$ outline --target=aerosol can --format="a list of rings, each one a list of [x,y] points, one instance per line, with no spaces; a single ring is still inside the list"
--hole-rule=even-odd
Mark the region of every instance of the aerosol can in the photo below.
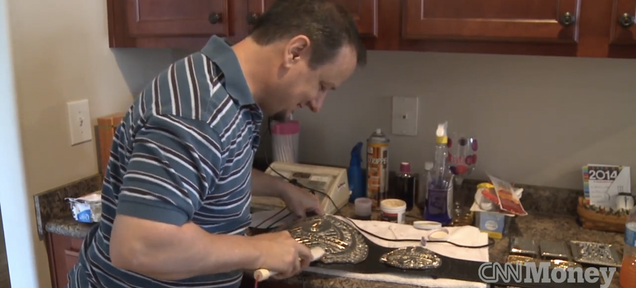
[[[388,191],[389,165],[389,139],[382,133],[381,129],[377,129],[367,140],[367,197],[373,200],[373,207],[379,207],[379,203],[386,198]]]

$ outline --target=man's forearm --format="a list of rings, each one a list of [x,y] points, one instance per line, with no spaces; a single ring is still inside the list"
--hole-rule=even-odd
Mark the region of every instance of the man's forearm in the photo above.
[[[256,270],[262,261],[260,251],[253,244],[248,237],[233,235],[225,235],[211,234],[191,222],[179,227],[126,216],[118,215],[114,224],[111,240],[111,258],[114,265],[119,268],[132,271],[158,279],[169,280],[177,280],[197,276],[241,270]]]
[[[264,173],[261,171],[256,169],[252,169],[252,196],[262,196],[281,197],[281,191],[283,191],[283,185],[288,185],[288,183],[283,180]]]

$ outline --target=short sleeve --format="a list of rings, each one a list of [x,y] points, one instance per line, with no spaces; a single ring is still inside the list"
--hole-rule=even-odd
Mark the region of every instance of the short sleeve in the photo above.
[[[222,149],[217,133],[204,122],[167,115],[152,116],[140,129],[135,129],[136,133],[133,140],[131,157],[128,161],[120,193],[118,197],[117,213],[175,225],[181,225],[191,220],[194,214],[201,206],[207,191],[211,190],[217,181],[222,161]]]

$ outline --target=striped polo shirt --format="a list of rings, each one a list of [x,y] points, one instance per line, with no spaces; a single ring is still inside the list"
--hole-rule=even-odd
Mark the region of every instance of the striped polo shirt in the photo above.
[[[69,287],[158,287],[239,287],[243,271],[220,274],[199,276],[179,281],[158,280],[114,267],[110,261],[109,248],[113,220],[118,213],[150,220],[178,225],[191,221],[210,233],[244,235],[251,221],[249,206],[251,195],[251,173],[253,158],[259,143],[259,130],[263,117],[260,108],[255,104],[235,54],[229,45],[220,38],[213,36],[202,50],[173,63],[144,89],[126,114],[115,135],[102,191],[102,221],[91,230],[84,243],[78,261],[69,275]]]

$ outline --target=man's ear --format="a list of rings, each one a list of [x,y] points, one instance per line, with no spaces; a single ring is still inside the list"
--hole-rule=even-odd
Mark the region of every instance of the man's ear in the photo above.
[[[302,58],[310,56],[309,51],[311,44],[309,38],[303,35],[299,35],[289,40],[286,46],[284,51],[285,67],[289,67],[300,62]]]

